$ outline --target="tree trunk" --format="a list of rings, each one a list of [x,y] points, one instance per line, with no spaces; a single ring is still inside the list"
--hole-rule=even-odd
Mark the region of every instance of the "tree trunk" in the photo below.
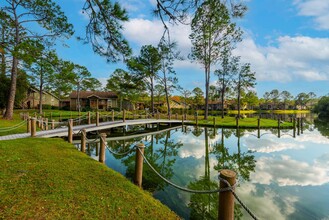
[[[12,120],[13,118],[13,112],[15,100],[16,90],[17,81],[18,65],[18,59],[16,55],[14,56],[13,57],[11,73],[11,80],[9,94],[7,101],[6,111],[4,116],[3,118],[8,120]],[[16,8],[14,4],[14,2],[12,2],[12,8],[15,19],[15,39],[14,46],[16,46],[20,43],[19,30],[19,25],[18,18],[16,14]]]
[[[209,88],[210,72],[210,68],[208,67],[207,66],[205,70],[206,74],[206,81],[205,88],[206,86],[205,90],[206,89],[205,93],[206,91],[205,104],[205,112],[204,119],[206,120],[208,119],[208,115],[209,101]]]
[[[42,108],[43,100],[42,102],[43,94],[43,75],[42,64],[41,62],[40,71],[40,79],[39,94],[39,114],[40,114],[44,113],[41,111],[43,110]]]
[[[236,117],[240,118],[240,104],[241,90],[240,83],[239,81],[238,88],[238,116]]]
[[[166,98],[167,106],[167,110],[169,116],[171,113],[171,111],[169,99],[169,95],[167,85],[166,73],[164,71],[164,86]]]
[[[151,79],[151,111],[153,117],[154,115],[154,81],[153,77],[149,78]]]
[[[12,120],[13,118],[13,113],[15,98],[16,92],[17,76],[17,72],[18,60],[15,55],[13,58],[12,64],[11,77],[10,89],[8,98],[7,103],[6,110],[5,114],[3,118],[8,120]]]
[[[224,76],[222,80],[222,84],[221,99],[221,105],[222,109],[220,110],[222,110],[221,117],[224,118],[224,103],[225,89],[226,89],[224,81]]]

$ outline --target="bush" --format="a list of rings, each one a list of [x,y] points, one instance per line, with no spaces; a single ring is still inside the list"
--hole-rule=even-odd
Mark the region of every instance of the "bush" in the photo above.
[[[319,114],[319,117],[329,117],[329,96],[323,96],[315,106],[313,112],[314,110],[314,112]]]
[[[52,106],[48,104],[43,104],[42,107],[42,109],[46,110],[47,108],[48,110],[52,109]],[[38,107],[39,109],[39,104]]]

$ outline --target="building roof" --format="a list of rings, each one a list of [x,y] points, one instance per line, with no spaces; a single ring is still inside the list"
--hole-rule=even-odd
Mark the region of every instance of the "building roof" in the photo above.
[[[111,92],[95,91],[80,91],[79,93],[79,98],[85,98],[96,97],[100,99],[116,98],[118,97],[116,93],[115,92]],[[69,97],[70,98],[77,98],[78,96],[78,95],[77,91],[72,91]]]
[[[41,91],[39,89],[34,86],[30,85],[29,88],[29,90],[35,92],[33,93],[38,93]],[[43,90],[42,93],[44,94],[48,94],[59,100],[60,100],[60,98],[50,92],[49,92],[45,90]]]

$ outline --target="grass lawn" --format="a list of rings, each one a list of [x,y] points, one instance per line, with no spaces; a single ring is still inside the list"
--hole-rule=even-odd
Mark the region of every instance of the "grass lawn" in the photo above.
[[[141,190],[130,182],[126,178],[75,149],[73,145],[67,143],[60,139],[27,138],[9,141],[0,141],[0,219],[179,219],[176,215],[165,206],[155,199],[148,193]]]
[[[236,126],[236,118],[234,117],[224,117],[223,119],[220,117],[215,117],[216,120],[216,127],[228,127],[235,128]],[[244,119],[239,119],[239,127],[244,128],[257,128],[258,126],[258,119],[256,118],[242,118]],[[260,119],[260,127],[263,128],[277,128],[278,126],[278,122],[277,120],[269,119],[262,119],[264,118]],[[208,126],[213,126],[213,119],[214,117],[208,117],[208,120],[204,120],[203,117],[198,116],[198,125],[203,126],[201,125]],[[281,120],[280,127],[285,128],[291,128],[293,127],[293,123],[289,122],[282,122]],[[196,124],[195,119],[193,119],[193,121],[189,124]]]

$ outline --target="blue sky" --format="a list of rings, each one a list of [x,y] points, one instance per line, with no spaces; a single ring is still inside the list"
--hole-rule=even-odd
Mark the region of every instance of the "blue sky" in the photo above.
[[[241,61],[251,63],[252,69],[256,72],[257,84],[255,88],[259,97],[263,96],[264,92],[274,89],[281,91],[286,90],[295,95],[301,92],[314,92],[319,96],[329,94],[329,0],[248,0],[246,2],[249,9],[245,17],[236,21],[244,31],[244,40],[236,47],[235,54],[241,56]],[[125,0],[120,2],[129,12],[130,21],[124,24],[124,34],[136,54],[142,45],[149,44],[156,45],[163,31],[161,22],[151,15],[153,0]],[[123,64],[108,64],[105,59],[93,53],[90,45],[84,45],[73,38],[66,42],[70,47],[58,47],[58,53],[63,58],[86,66],[91,72],[93,76],[104,82],[116,68],[124,68]],[[198,86],[204,90],[204,74],[201,66],[186,59],[175,63],[175,68],[180,85],[190,90]],[[84,26],[88,20],[81,12],[84,0],[57,0],[75,27],[76,35],[83,36],[84,32]],[[172,37],[177,41],[182,54],[187,55],[190,51],[191,44],[188,38],[190,27],[181,25],[170,28]],[[216,84],[216,77],[212,74],[211,79],[212,84]]]

